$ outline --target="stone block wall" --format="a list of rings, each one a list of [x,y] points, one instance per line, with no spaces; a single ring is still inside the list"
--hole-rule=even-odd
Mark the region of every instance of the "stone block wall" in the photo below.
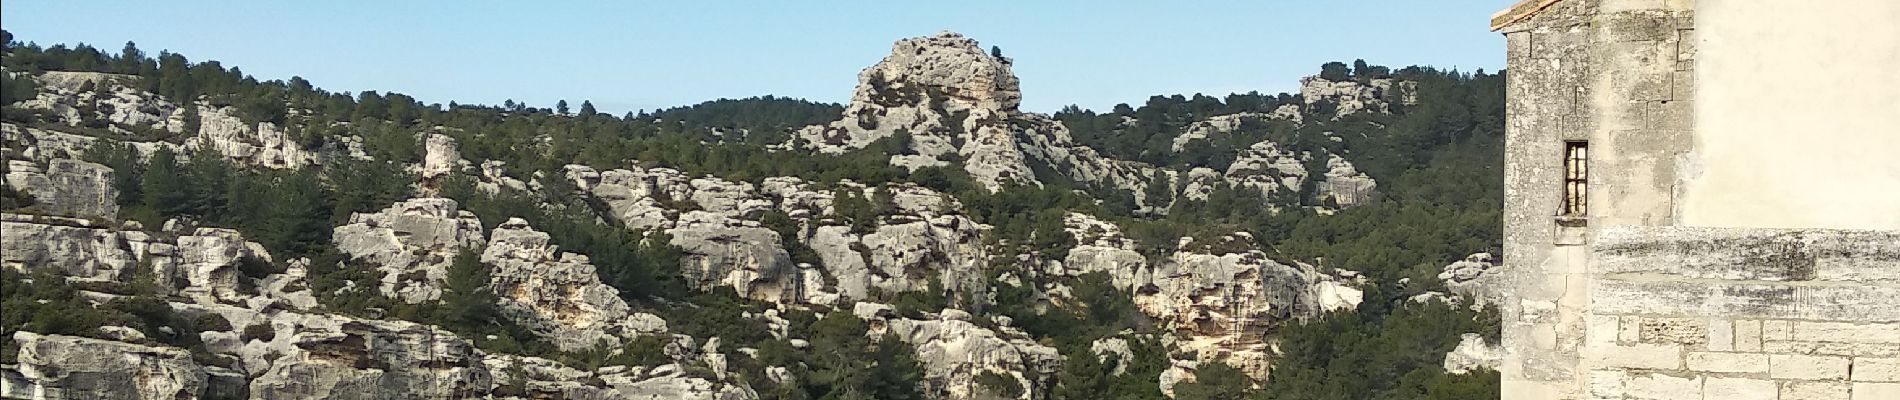
[[[1589,256],[1592,281],[1578,368],[1586,375],[1584,399],[1805,399],[1828,400],[1900,399],[1900,279],[1900,231],[1759,229],[1680,227],[1617,227],[1597,229]]]
[[[1594,276],[1589,269],[1591,239],[1595,228],[1611,226],[1655,226],[1675,224],[1680,159],[1693,151],[1694,10],[1690,2],[1657,0],[1557,0],[1527,18],[1500,28],[1506,37],[1508,62],[1504,226],[1504,259],[1508,273],[1503,289],[1510,294],[1499,306],[1504,318],[1503,341],[1507,356],[1501,366],[1504,398],[1585,398],[1588,370],[1579,368],[1585,357],[1587,314]],[[1566,141],[1587,141],[1589,148],[1589,211],[1583,216],[1560,216],[1564,150]]]

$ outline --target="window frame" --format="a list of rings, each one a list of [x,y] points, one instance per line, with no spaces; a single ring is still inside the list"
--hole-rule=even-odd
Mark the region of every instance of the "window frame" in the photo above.
[[[1589,173],[1588,140],[1564,140],[1562,148],[1559,187],[1559,200],[1558,216],[1572,218],[1582,218],[1589,216]]]

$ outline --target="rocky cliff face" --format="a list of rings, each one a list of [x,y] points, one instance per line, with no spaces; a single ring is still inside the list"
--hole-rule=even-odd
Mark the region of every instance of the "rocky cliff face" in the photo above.
[[[1492,286],[1500,285],[1501,276],[1500,263],[1489,253],[1474,253],[1461,260],[1444,266],[1437,277],[1442,280],[1447,289],[1453,293],[1471,298],[1480,303],[1485,303],[1499,295],[1498,288]]]
[[[244,241],[241,235],[230,229],[198,228],[190,233],[170,232],[156,234],[135,230],[120,230],[88,220],[0,213],[0,242],[7,250],[0,257],[6,267],[28,271],[49,271],[75,280],[105,282],[129,282],[142,271],[150,273],[159,287],[173,294],[210,302],[231,302],[243,300],[245,296],[238,293],[238,264],[248,259],[270,260],[270,256],[259,244]]]
[[[1010,71],[1010,60],[987,53],[972,39],[947,31],[938,35],[900,40],[884,60],[861,73],[859,86],[840,120],[827,125],[807,127],[798,131],[789,147],[811,149],[824,153],[837,153],[864,148],[877,140],[902,134],[910,139],[909,153],[891,156],[891,164],[912,169],[934,166],[960,165],[974,180],[993,191],[1012,184],[1037,185],[1041,182],[1031,163],[1051,165],[1072,179],[1107,184],[1128,190],[1139,190],[1158,172],[1150,165],[1105,159],[1087,147],[1076,144],[1061,125],[1046,116],[1018,111],[1021,95],[1016,77]]]
[[[20,160],[9,160],[5,178],[7,186],[21,189],[33,197],[38,206],[49,213],[85,218],[110,218],[118,216],[119,208],[117,202],[118,190],[112,185],[113,171],[107,166],[71,159],[60,158],[51,160],[43,166],[30,161]]]
[[[1038,182],[1019,149],[1022,145],[1009,120],[1016,116],[1021,95],[1016,77],[1010,71],[1010,60],[986,53],[974,40],[949,31],[938,35],[900,40],[885,59],[860,73],[859,84],[841,119],[828,125],[806,127],[797,132],[791,145],[827,153],[838,153],[863,148],[876,141],[901,134],[909,137],[912,154],[894,155],[890,163],[912,169],[931,166],[945,166],[958,159],[971,176],[993,190],[1007,184],[1034,184]]]
[[[18,332],[11,339],[20,345],[18,379],[5,380],[8,387],[0,390],[10,398],[79,399],[83,398],[167,400],[196,397],[204,391],[207,375],[192,359],[188,351],[176,348],[147,346],[104,340],[55,335],[42,335],[29,332]]]
[[[1215,238],[1208,243],[1196,243],[1195,238],[1184,238],[1170,257],[1153,262],[1136,251],[1133,242],[1125,238],[1114,224],[1083,214],[1071,214],[1067,220],[1068,231],[1079,244],[1053,272],[1074,274],[1104,271],[1116,286],[1135,294],[1134,303],[1145,313],[1157,319],[1157,324],[1179,335],[1179,348],[1197,353],[1203,362],[1227,362],[1258,378],[1265,378],[1272,352],[1264,334],[1287,321],[1315,316],[1322,312],[1355,308],[1364,297],[1349,271],[1328,274],[1308,265],[1284,265],[1268,259],[1262,251],[1247,248],[1246,232]]]
[[[943,310],[934,321],[898,318],[890,305],[871,303],[856,303],[853,308],[855,315],[870,322],[869,336],[879,338],[889,334],[912,345],[926,373],[926,393],[941,393],[948,398],[967,399],[1001,397],[996,393],[989,393],[976,382],[979,375],[993,373],[1015,380],[1022,388],[1028,388],[1021,398],[1038,398],[1036,377],[1051,375],[1059,371],[1063,357],[1054,348],[1037,344],[1021,332],[1005,327],[999,331],[983,328],[969,321],[972,316],[968,312],[952,309]]]
[[[70,126],[79,126],[89,121],[107,122],[106,129],[121,134],[134,134],[128,128],[179,132],[185,126],[182,112],[174,103],[138,89],[134,85],[138,80],[138,76],[87,72],[49,71],[36,78],[42,89],[37,98],[24,101],[19,107],[50,112]]]
[[[472,254],[485,267],[501,313],[572,356],[606,348],[613,355],[634,340],[660,338],[667,358],[657,365],[589,368],[542,358],[487,353],[440,326],[330,314],[305,282],[315,260],[278,260],[238,231],[173,223],[158,230],[120,221],[109,168],[75,160],[93,141],[126,140],[143,155],[164,147],[184,153],[208,152],[253,168],[307,169],[333,157],[367,157],[348,136],[316,149],[298,145],[285,126],[241,121],[233,110],[199,102],[177,105],[128,85],[131,76],[51,72],[38,78],[50,88],[22,106],[54,114],[70,128],[95,120],[122,137],[74,134],[56,126],[0,124],[9,167],[6,182],[42,199],[41,215],[5,214],[0,220],[0,266],[53,273],[77,282],[127,282],[150,275],[173,311],[189,316],[218,315],[233,326],[201,332],[202,354],[150,343],[122,326],[95,339],[24,333],[11,339],[23,346],[19,365],[3,370],[6,395],[18,397],[194,398],[230,395],[262,399],[373,398],[633,398],[750,399],[759,394],[727,364],[753,347],[722,353],[719,338],[679,335],[655,314],[639,312],[600,278],[593,258],[557,247],[549,235],[517,217],[485,230],[478,216],[453,200],[427,197],[403,200],[375,212],[357,213],[333,230],[329,243],[348,260],[337,266],[379,276],[373,287],[347,287],[423,307],[439,301],[458,254]],[[566,179],[601,221],[658,238],[682,252],[681,276],[694,290],[728,289],[760,304],[745,313],[796,347],[789,313],[851,312],[870,322],[869,337],[891,335],[912,345],[925,370],[925,392],[952,399],[996,398],[977,379],[1000,375],[1024,387],[1021,399],[1046,397],[1048,377],[1059,373],[1065,356],[1002,319],[982,319],[952,307],[899,317],[891,305],[870,303],[908,294],[970,293],[1001,267],[1051,308],[1072,300],[1064,281],[1101,272],[1159,329],[1139,336],[1161,339],[1176,360],[1158,383],[1167,390],[1206,363],[1228,363],[1263,379],[1275,353],[1269,333],[1288,322],[1358,305],[1364,281],[1354,273],[1274,260],[1245,232],[1181,239],[1152,254],[1106,217],[1069,212],[1062,224],[1075,244],[1060,260],[1013,254],[951,194],[907,183],[813,182],[791,176],[737,181],[630,162],[612,170],[569,164],[559,172],[511,178],[499,160],[464,159],[454,139],[439,128],[420,132],[421,162],[408,164],[422,195],[436,196],[445,178],[472,177],[479,192],[525,191]],[[1216,188],[1236,186],[1276,198],[1312,185],[1315,195],[1341,208],[1366,202],[1377,184],[1340,154],[1298,150],[1268,140],[1251,143],[1226,170],[1165,168],[1106,156],[1075,141],[1067,128],[1050,117],[1018,110],[1021,94],[1009,59],[987,53],[971,38],[947,33],[898,41],[887,58],[862,72],[851,103],[837,122],[801,128],[778,151],[848,152],[908,136],[907,149],[887,161],[902,168],[959,167],[987,189],[1070,181],[1139,194],[1156,181],[1180,198],[1203,200]],[[1308,79],[1301,90],[1306,103],[1197,121],[1173,141],[1173,150],[1234,134],[1248,118],[1303,124],[1313,108],[1332,107],[1338,115],[1381,112],[1408,101],[1405,81],[1335,82]],[[1132,358],[1125,333],[1093,342],[1089,352]],[[242,271],[250,262],[274,262],[288,269],[257,278]],[[1447,267],[1448,280],[1464,282],[1481,259]],[[1137,196],[1138,206],[1158,215],[1174,200]],[[196,107],[198,130],[187,133],[183,107]],[[138,141],[153,130],[177,134],[175,141]],[[768,379],[781,380],[792,366],[770,366]],[[871,199],[872,213],[849,210],[858,199]]]
[[[1300,95],[1308,107],[1325,104],[1333,107],[1337,117],[1364,112],[1388,112],[1393,104],[1407,105],[1416,103],[1416,82],[1401,81],[1388,78],[1371,79],[1364,83],[1352,80],[1338,81],[1331,81],[1314,76],[1301,79]]]
[[[1447,373],[1456,374],[1465,374],[1480,369],[1486,369],[1497,370],[1502,362],[1504,350],[1499,345],[1487,343],[1482,335],[1475,333],[1466,333],[1461,336],[1461,341],[1455,349],[1446,354],[1442,367]]]
[[[146,155],[160,146],[183,152],[203,150],[213,152],[238,163],[259,167],[284,169],[308,167],[332,156],[365,157],[359,138],[342,137],[317,148],[308,148],[297,142],[283,126],[268,122],[249,123],[238,117],[236,107],[218,107],[204,101],[178,104],[134,87],[138,76],[82,72],[62,72],[54,71],[36,77],[43,87],[36,98],[19,103],[20,108],[51,113],[70,127],[101,126],[106,132],[136,139],[133,146]],[[196,131],[190,131],[185,107],[195,107],[197,112]],[[183,140],[161,141],[150,138],[155,132],[167,136],[178,136]],[[23,130],[30,135],[38,130]],[[37,149],[20,149],[29,153]]]
[[[835,195],[843,190],[863,198],[876,197],[877,189],[846,181],[836,184],[832,191],[792,177],[767,178],[761,187],[709,177],[688,178],[676,170],[661,168],[599,171],[571,164],[567,174],[582,190],[606,204],[613,217],[630,228],[666,232],[686,255],[684,275],[699,288],[730,287],[743,296],[780,303],[836,304],[840,300],[866,300],[871,289],[892,293],[921,290],[937,279],[953,290],[963,280],[946,278],[973,275],[986,254],[979,241],[984,227],[961,214],[959,205],[945,194],[912,185],[891,185],[881,189],[890,192],[890,211],[877,217],[870,232],[855,232],[835,213]],[[793,265],[779,233],[762,225],[759,218],[768,211],[785,214],[797,224],[796,240],[813,248],[824,266]]]
[[[152,267],[160,288],[181,301],[168,306],[186,317],[214,314],[231,323],[230,328],[199,333],[210,359],[227,360],[225,366],[203,365],[183,348],[138,344],[146,340],[135,329],[102,333],[119,341],[20,332],[11,340],[22,346],[18,363],[0,371],[0,393],[22,398],[200,398],[214,394],[264,399],[533,398],[555,394],[588,399],[640,398],[753,399],[749,389],[680,373],[681,365],[633,369],[620,367],[581,372],[544,359],[483,353],[463,338],[439,328],[401,321],[370,320],[323,313],[302,279],[307,261],[294,261],[289,271],[254,280],[239,273],[236,266],[247,258],[270,260],[260,247],[228,229],[198,228],[187,234],[119,230],[76,219],[4,214],[6,268],[49,270],[76,280],[131,281],[136,268]],[[502,289],[502,304],[561,344],[574,343],[574,351],[590,349],[599,341],[664,334],[667,323],[649,314],[630,313],[611,288],[601,285],[583,256],[556,252],[543,235],[516,220],[496,228],[483,260],[496,266],[491,285]],[[417,198],[375,214],[358,214],[355,233],[340,233],[338,240],[365,249],[375,236],[400,238],[386,248],[361,254],[371,268],[428,265],[427,253],[480,240],[479,225],[463,227],[452,202]],[[397,257],[396,250],[413,250],[412,258]],[[267,334],[251,337],[253,325]]]
[[[381,271],[383,278],[378,289],[384,295],[414,304],[438,300],[451,264],[461,251],[478,253],[480,262],[491,266],[490,287],[500,298],[502,308],[515,319],[537,329],[559,347],[569,351],[591,350],[605,343],[617,343],[643,335],[664,333],[665,323],[648,314],[632,314],[617,290],[602,283],[586,256],[560,250],[548,242],[550,237],[517,218],[503,222],[485,240],[480,221],[471,212],[460,210],[453,199],[421,198],[404,201],[377,213],[353,215],[351,224],[336,228],[334,238],[340,251]]]
[[[631,319],[630,307],[619,296],[619,291],[602,283],[586,256],[557,250],[549,241],[549,236],[528,226],[526,221],[514,217],[496,227],[480,261],[495,266],[490,278],[490,288],[499,295],[504,310],[514,311],[517,319],[530,324],[559,347],[568,351],[590,350],[605,343],[615,344],[642,335],[663,333],[665,324],[650,315]]]
[[[312,315],[295,320],[295,330],[284,343],[285,354],[271,362],[249,386],[253,398],[276,399],[340,398],[369,399],[398,397],[436,399],[469,398],[485,393],[494,385],[493,376],[481,363],[482,355],[470,344],[441,329],[398,321],[366,321],[330,316]],[[284,320],[286,316],[278,316],[272,320]]]
[[[360,213],[352,215],[350,223],[336,228],[332,238],[340,252],[377,266],[384,274],[378,290],[384,295],[414,304],[439,299],[441,282],[445,279],[448,267],[460,251],[477,249],[485,241],[481,224],[474,214],[459,210],[455,200],[435,198],[421,198],[401,202],[376,213]]]
[[[909,151],[890,157],[890,164],[911,169],[936,166],[961,166],[976,181],[992,191],[1013,184],[1038,185],[1046,179],[1068,180],[1139,194],[1152,182],[1162,178],[1170,188],[1181,188],[1177,172],[1138,162],[1114,159],[1076,142],[1066,127],[1045,115],[1019,111],[1020,93],[1017,80],[1010,71],[1010,60],[986,53],[974,40],[948,31],[938,35],[899,40],[888,57],[861,73],[859,86],[839,121],[798,130],[787,147],[834,154],[866,148],[876,141],[897,136],[908,138]],[[1360,112],[1387,112],[1389,103],[1399,103],[1416,89],[1408,83],[1382,78],[1365,85],[1353,81],[1335,82],[1309,78],[1302,81],[1306,108],[1333,107],[1339,116]],[[1264,155],[1251,160],[1255,163],[1276,163],[1276,156],[1301,159],[1266,174],[1305,173],[1304,160],[1323,156],[1326,166],[1318,196],[1344,208],[1367,200],[1376,184],[1335,154],[1301,154],[1295,155]],[[1227,135],[1239,128],[1240,121],[1251,118],[1303,122],[1302,106],[1287,104],[1269,113],[1245,113],[1217,116],[1196,123],[1174,139],[1173,151],[1181,151],[1188,143],[1215,135]],[[1268,193],[1282,189],[1252,177],[1261,173],[1254,164],[1202,185],[1234,183],[1256,188]],[[1134,196],[1138,207],[1163,214],[1168,204],[1153,204],[1144,196]],[[1039,176],[1035,166],[1048,166],[1042,173],[1060,176]],[[1278,146],[1270,141],[1255,145]],[[1297,178],[1291,187],[1299,188]]]
[[[1286,104],[1276,108],[1271,113],[1245,112],[1210,117],[1205,120],[1195,122],[1188,127],[1185,132],[1173,139],[1170,149],[1175,152],[1183,152],[1190,143],[1230,134],[1240,129],[1242,124],[1249,119],[1266,121],[1271,120],[1289,121],[1296,123],[1303,122],[1304,115],[1297,104]]]

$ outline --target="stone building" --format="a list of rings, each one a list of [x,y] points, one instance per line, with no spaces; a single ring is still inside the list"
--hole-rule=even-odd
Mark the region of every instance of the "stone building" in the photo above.
[[[1490,26],[1506,36],[1509,66],[1504,249],[1509,281],[1501,286],[1506,356],[1501,368],[1504,399],[1900,399],[1900,72],[1900,0],[1525,0],[1493,16]]]

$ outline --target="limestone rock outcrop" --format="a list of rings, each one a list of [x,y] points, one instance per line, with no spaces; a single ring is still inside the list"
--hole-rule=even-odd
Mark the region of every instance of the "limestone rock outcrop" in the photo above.
[[[1135,304],[1149,315],[1157,317],[1164,326],[1186,337],[1178,344],[1182,349],[1197,351],[1203,361],[1222,360],[1257,377],[1265,377],[1269,351],[1262,335],[1282,322],[1299,317],[1317,315],[1321,310],[1313,290],[1317,274],[1268,260],[1262,252],[1215,254],[1178,252],[1156,267],[1152,294],[1137,294]]]
[[[1066,219],[1066,228],[1078,244],[1063,261],[1046,272],[1058,275],[1076,275],[1099,271],[1105,273],[1116,286],[1135,294],[1134,302],[1142,312],[1157,319],[1157,324],[1179,336],[1178,348],[1198,352],[1201,361],[1226,362],[1258,378],[1265,378],[1271,353],[1263,335],[1284,322],[1329,311],[1355,308],[1364,297],[1349,273],[1327,273],[1306,264],[1285,265],[1267,258],[1264,252],[1252,248],[1250,235],[1239,232],[1198,243],[1186,237],[1167,258],[1151,262],[1114,224],[1084,214],[1072,213]]]
[[[948,165],[948,160],[963,160],[964,169],[980,182],[994,189],[1009,183],[1032,184],[1038,182],[1020,150],[1021,144],[1007,120],[1016,112],[1021,96],[1017,79],[1010,70],[1011,60],[989,54],[974,40],[952,32],[943,32],[936,35],[899,40],[885,59],[860,73],[858,86],[841,119],[831,124],[807,127],[796,132],[793,146],[810,148],[825,153],[837,153],[864,148],[878,140],[904,133],[910,137],[909,152],[892,157],[891,164],[911,168]]]
[[[986,53],[974,40],[947,31],[938,35],[899,40],[885,59],[862,72],[853,98],[838,122],[801,128],[784,147],[834,154],[866,148],[883,139],[902,136],[909,147],[889,159],[890,164],[911,169],[940,166],[961,166],[976,182],[993,191],[1013,184],[1038,185],[1045,179],[1061,179],[1132,193],[1138,209],[1151,214],[1163,214],[1173,199],[1151,199],[1140,194],[1157,180],[1170,189],[1182,188],[1178,173],[1140,162],[1113,159],[1075,141],[1066,127],[1048,116],[1018,110],[1021,94],[1009,59]],[[1401,101],[1410,84],[1385,78],[1365,84],[1308,79],[1307,103],[1339,104],[1343,112],[1386,112],[1388,101]],[[1213,117],[1196,123],[1174,140],[1174,151],[1180,151],[1194,141],[1232,133],[1248,120],[1304,121],[1301,104],[1285,104],[1269,112],[1247,112]],[[1318,186],[1320,198],[1328,198],[1342,207],[1361,203],[1370,196],[1373,182],[1343,159],[1327,162],[1327,180]],[[1236,177],[1264,192],[1288,189],[1266,185],[1280,177],[1246,178],[1275,171],[1297,171],[1304,178],[1306,159],[1335,155],[1302,154],[1287,168],[1261,170],[1260,165],[1242,166]],[[1215,185],[1227,182],[1205,182],[1201,194]],[[1277,161],[1270,156],[1255,163]],[[1038,173],[1061,175],[1039,178]],[[1041,172],[1030,166],[1047,166]]]
[[[351,216],[350,223],[333,229],[332,239],[338,250],[354,259],[362,260],[375,265],[384,274],[378,290],[384,295],[414,304],[439,298],[443,279],[458,252],[475,250],[484,243],[482,225],[473,213],[459,209],[456,200],[440,198],[419,198],[400,202],[376,213],[356,213]]]
[[[0,144],[5,145],[3,151],[13,160],[26,160],[42,165],[61,159],[80,159],[88,148],[98,139],[87,136],[29,127],[8,122],[0,122]],[[154,149],[159,145],[152,143],[142,143],[148,148]],[[141,147],[141,152],[148,152]],[[136,148],[140,143],[135,143]]]
[[[611,218],[632,229],[666,233],[672,237],[670,243],[684,252],[682,271],[688,282],[700,288],[727,286],[734,288],[741,296],[770,301],[781,301],[798,296],[796,272],[777,232],[762,226],[756,219],[774,205],[749,183],[707,178],[690,178],[676,170],[664,168],[638,168],[597,171],[586,166],[568,165],[565,172],[581,191],[598,199],[607,206]]]
[[[1337,154],[1327,154],[1326,170],[1321,181],[1316,183],[1316,192],[1323,204],[1329,202],[1338,208],[1349,207],[1369,202],[1377,187],[1377,182],[1368,175],[1356,169],[1353,164]]]
[[[1101,362],[1108,363],[1112,360],[1116,362],[1115,367],[1110,373],[1111,376],[1119,376],[1126,373],[1126,366],[1136,360],[1132,350],[1129,346],[1127,339],[1119,337],[1109,337],[1096,340],[1090,344],[1090,352],[1096,355]]]
[[[1462,334],[1460,344],[1453,350],[1446,354],[1442,367],[1447,373],[1456,374],[1466,374],[1478,369],[1497,369],[1502,361],[1503,355],[1503,350],[1500,346],[1488,343],[1482,335],[1475,333]]]
[[[78,160],[61,158],[51,160],[42,167],[30,161],[18,160],[7,160],[8,168],[5,177],[7,186],[31,195],[41,210],[57,214],[85,218],[115,218],[120,210],[117,203],[118,191],[113,184],[114,170],[103,165]]]
[[[870,303],[856,303],[853,313],[870,323],[869,336],[875,339],[891,334],[913,346],[925,373],[927,392],[942,393],[949,399],[976,399],[985,394],[976,379],[980,374],[993,373],[1015,379],[1025,390],[1021,398],[1039,398],[1032,376],[1048,376],[1059,371],[1063,358],[1055,348],[1041,345],[1019,332],[999,332],[984,328],[967,320],[969,313],[956,310],[944,310],[938,320],[919,320],[895,317],[889,305]]]
[[[1162,372],[1158,379],[1159,388],[1163,394],[1172,398],[1175,394],[1174,388],[1182,383],[1190,383],[1195,382],[1195,373],[1200,363],[1192,360],[1170,360],[1170,367]]]
[[[192,105],[199,108],[200,121],[198,130],[186,143],[185,147],[192,151],[212,151],[240,164],[271,168],[293,169],[300,168],[321,162],[318,152],[304,147],[281,126],[268,122],[247,123],[236,115],[238,111],[233,107],[213,107],[205,103]]]
[[[1153,272],[1149,261],[1132,238],[1126,237],[1117,225],[1084,213],[1069,213],[1065,218],[1065,231],[1075,238],[1077,245],[1072,248],[1062,262],[1053,266],[1061,269],[1047,271],[1054,276],[1073,276],[1096,272],[1104,272],[1116,287],[1127,289],[1144,287],[1153,284]]]
[[[1271,197],[1278,193],[1299,192],[1304,181],[1310,178],[1306,164],[1311,157],[1311,153],[1296,153],[1272,141],[1263,141],[1254,144],[1241,151],[1225,173],[1225,180],[1257,190],[1264,196]]]
[[[271,255],[258,243],[246,241],[236,230],[198,227],[193,233],[170,238],[160,237],[141,231],[112,229],[87,220],[5,214],[0,216],[0,243],[7,250],[0,254],[0,262],[7,267],[30,271],[49,270],[78,281],[127,282],[136,278],[137,268],[143,265],[150,269],[155,284],[167,292],[205,302],[241,302],[251,296],[240,292],[240,262],[271,261]]]
[[[725,286],[733,287],[742,297],[782,300],[787,298],[786,290],[793,290],[792,297],[796,297],[794,286],[798,280],[789,278],[796,273],[787,252],[779,246],[780,234],[761,226],[757,221],[746,220],[707,211],[688,211],[679,217],[673,228],[666,231],[672,238],[670,244],[677,246],[686,254],[682,271],[687,280],[702,288]]]
[[[678,217],[675,204],[680,201],[690,201],[693,197],[691,179],[681,172],[667,168],[638,168],[598,171],[590,167],[569,164],[566,168],[567,177],[576,183],[577,188],[603,201],[608,207],[612,218],[633,229],[653,230],[671,228],[671,221]]]
[[[888,57],[861,73],[858,88],[839,121],[799,129],[786,147],[810,149],[831,154],[862,149],[879,140],[903,134],[909,138],[909,149],[890,158],[890,164],[911,169],[927,167],[960,165],[978,183],[993,191],[1008,185],[1040,185],[1041,179],[1030,165],[1045,165],[1069,179],[1137,193],[1164,172],[1148,164],[1108,158],[1075,142],[1063,125],[1048,116],[1019,111],[1020,90],[1009,59],[987,53],[975,40],[946,31],[937,35],[899,40]],[[1166,205],[1152,205],[1138,195],[1139,206],[1160,210]]]
[[[933,280],[941,283],[950,291],[962,286],[963,278],[978,272],[984,251],[980,246],[980,233],[973,222],[962,216],[939,216],[935,218],[892,222],[877,227],[874,232],[860,235],[854,233],[846,226],[821,226],[814,230],[809,243],[824,262],[828,273],[838,282],[837,291],[846,298],[863,299],[871,289],[892,293],[925,290]]]
[[[1437,277],[1444,282],[1447,289],[1453,293],[1466,296],[1474,299],[1482,304],[1499,293],[1491,287],[1502,279],[1499,269],[1500,265],[1490,253],[1474,253],[1461,260],[1444,266]]]
[[[1339,155],[1320,151],[1296,152],[1272,141],[1261,141],[1241,151],[1220,180],[1204,179],[1194,181],[1186,195],[1197,200],[1204,199],[1211,190],[1210,186],[1222,181],[1258,190],[1263,197],[1272,198],[1277,195],[1290,195],[1299,193],[1306,182],[1311,180],[1314,186],[1313,199],[1330,208],[1343,208],[1365,203],[1370,200],[1377,186],[1376,181],[1356,168],[1352,163]],[[1307,166],[1317,157],[1325,157],[1325,168],[1317,174]]]
[[[1174,152],[1182,152],[1194,142],[1232,134],[1242,129],[1243,124],[1278,120],[1299,123],[1305,118],[1297,104],[1284,104],[1269,112],[1242,112],[1231,114],[1213,116],[1201,121],[1194,122],[1182,133],[1173,139],[1170,149]]]
[[[549,235],[529,227],[525,220],[513,217],[495,228],[480,260],[493,266],[489,286],[498,296],[504,311],[535,328],[537,332],[563,350],[574,351],[590,350],[604,343],[615,343],[645,334],[656,334],[651,324],[640,318],[630,318],[630,307],[619,296],[619,291],[602,283],[594,267],[584,255],[560,251],[549,243]]]
[[[179,348],[141,345],[96,339],[57,335],[44,335],[22,331],[4,340],[13,340],[19,345],[18,364],[19,382],[8,382],[8,386],[20,383],[23,387],[0,389],[8,395],[21,395],[25,398],[69,399],[130,399],[163,400],[198,398],[205,390],[207,375],[193,360],[189,351]]]
[[[235,230],[219,228],[197,228],[192,235],[178,237],[176,241],[176,274],[185,284],[179,291],[180,295],[205,303],[235,303],[244,301],[251,296],[241,292],[239,280],[245,278],[241,276],[240,264],[248,262],[267,263],[271,262],[271,255],[258,243],[245,241],[241,233]],[[154,262],[161,265],[173,262]],[[161,275],[166,275],[161,267]]]
[[[1000,117],[999,113],[1016,110],[1021,96],[1016,78],[1010,71],[1010,61],[987,53],[974,40],[952,32],[943,32],[936,35],[898,40],[888,57],[859,73],[859,83],[841,121],[824,126],[807,127],[798,133],[806,145],[823,152],[834,153],[865,147],[875,140],[893,135],[901,128],[915,135],[929,136],[912,145],[925,158],[958,151],[962,146],[942,140],[949,137],[926,134],[930,128],[962,127],[973,118]],[[954,118],[958,111],[970,114],[965,118]]]
[[[543,358],[484,353],[469,341],[439,328],[402,321],[368,320],[329,314],[305,314],[272,307],[247,308],[227,305],[172,303],[174,310],[187,315],[218,314],[238,326],[262,325],[274,333],[268,337],[240,339],[234,332],[203,332],[205,347],[216,358],[235,357],[240,360],[229,368],[199,365],[186,349],[106,340],[20,332],[10,339],[21,345],[20,362],[1,371],[0,392],[12,398],[98,398],[153,399],[204,398],[309,399],[453,399],[476,398],[519,399],[558,398],[583,399],[678,399],[741,400],[758,398],[749,388],[684,373],[680,363],[648,367],[609,366],[592,371],[577,370]]]
[[[761,186],[712,178],[690,178],[676,170],[663,168],[599,170],[571,164],[566,173],[582,191],[603,202],[613,218],[632,229],[665,232],[684,254],[683,276],[698,288],[730,287],[744,297],[779,303],[831,304],[842,299],[866,299],[873,288],[888,293],[923,290],[935,279],[953,290],[976,273],[986,255],[980,239],[985,228],[960,212],[961,205],[943,193],[912,185],[887,185],[879,189],[847,181],[825,187],[789,177],[767,178]],[[887,211],[870,224],[869,232],[856,232],[834,213],[835,196],[842,190],[862,198],[876,198],[881,189],[889,195]],[[767,212],[782,213],[798,225],[795,239],[811,248],[824,267],[793,264],[780,233],[763,225],[761,218]]]
[[[375,321],[323,315],[307,315],[296,318],[278,317],[289,321],[296,327],[294,333],[286,335],[289,347],[250,383],[252,398],[277,399],[381,399],[385,398],[452,399],[479,397],[493,386],[493,375],[482,364],[483,355],[466,341],[438,328],[401,321]]]
[[[613,374],[602,374],[599,378],[613,388],[604,399],[656,399],[709,400],[743,400],[754,399],[758,397],[756,393],[744,387],[717,382],[700,377],[687,376],[679,372],[678,366],[664,366],[645,370],[643,374],[630,370]]]
[[[1027,157],[1051,168],[1053,172],[1073,181],[1133,193],[1141,193],[1153,180],[1166,179],[1170,188],[1174,188],[1175,172],[1145,163],[1111,158],[1103,155],[1094,149],[1076,142],[1067,128],[1046,115],[1025,113],[1018,115],[1012,126],[1020,127],[1019,135],[1027,138],[1028,145],[1020,149]],[[1158,204],[1152,199],[1138,195],[1134,197],[1137,207],[1153,214],[1164,214],[1168,204]]]
[[[182,101],[178,99],[166,99],[138,88],[139,76],[81,72],[49,71],[36,77],[42,86],[36,98],[20,102],[20,107],[52,114],[68,126],[99,125],[122,138],[138,138],[128,142],[145,155],[161,146],[181,152],[210,151],[239,164],[269,168],[296,169],[319,163],[330,156],[367,157],[359,139],[347,136],[335,138],[322,146],[310,147],[298,142],[285,127],[269,122],[249,123],[239,117],[236,107],[215,105],[203,100]],[[152,132],[184,135],[183,145],[152,139]],[[191,125],[187,119],[186,106],[197,110],[197,131],[185,132]],[[27,135],[46,131],[24,130]],[[67,157],[78,155],[69,150]],[[290,113],[295,114],[303,111],[292,109]]]
[[[126,128],[167,131],[179,131],[183,126],[182,114],[174,103],[135,87],[139,76],[90,72],[47,71],[36,78],[41,87],[36,98],[23,101],[18,105],[22,108],[52,113],[69,126],[80,126],[90,121],[105,121],[108,130],[123,134],[134,133]]]
[[[1371,79],[1365,83],[1353,80],[1331,81],[1315,76],[1309,76],[1301,79],[1300,95],[1307,107],[1312,108],[1324,103],[1332,106],[1337,116],[1342,116],[1364,112],[1388,113],[1392,104],[1416,104],[1417,83],[1386,78]]]
[[[143,250],[156,241],[145,235],[128,235],[96,225],[92,221],[66,218],[37,217],[17,214],[5,214],[0,221],[0,243],[6,251],[0,253],[0,260],[7,267],[29,271],[40,270],[53,270],[62,275],[81,280],[108,281],[120,281],[130,277],[133,268],[146,254]]]
[[[604,399],[638,398],[735,400],[757,398],[753,393],[735,386],[681,374],[678,365],[654,367],[609,366],[596,371],[582,371],[542,358],[488,353],[475,349],[468,340],[437,328],[400,321],[363,320],[331,315],[279,313],[253,321],[277,325],[279,333],[272,343],[255,341],[245,345],[247,354],[278,354],[275,358],[257,359],[267,365],[251,383],[253,398],[311,399],[321,398],[381,399],[386,398],[452,399],[475,398],[528,399],[537,398]]]
[[[426,136],[424,142],[424,153],[421,168],[421,175],[426,180],[438,178],[459,169],[462,159],[457,149],[457,143],[452,137],[438,133],[433,133]]]

